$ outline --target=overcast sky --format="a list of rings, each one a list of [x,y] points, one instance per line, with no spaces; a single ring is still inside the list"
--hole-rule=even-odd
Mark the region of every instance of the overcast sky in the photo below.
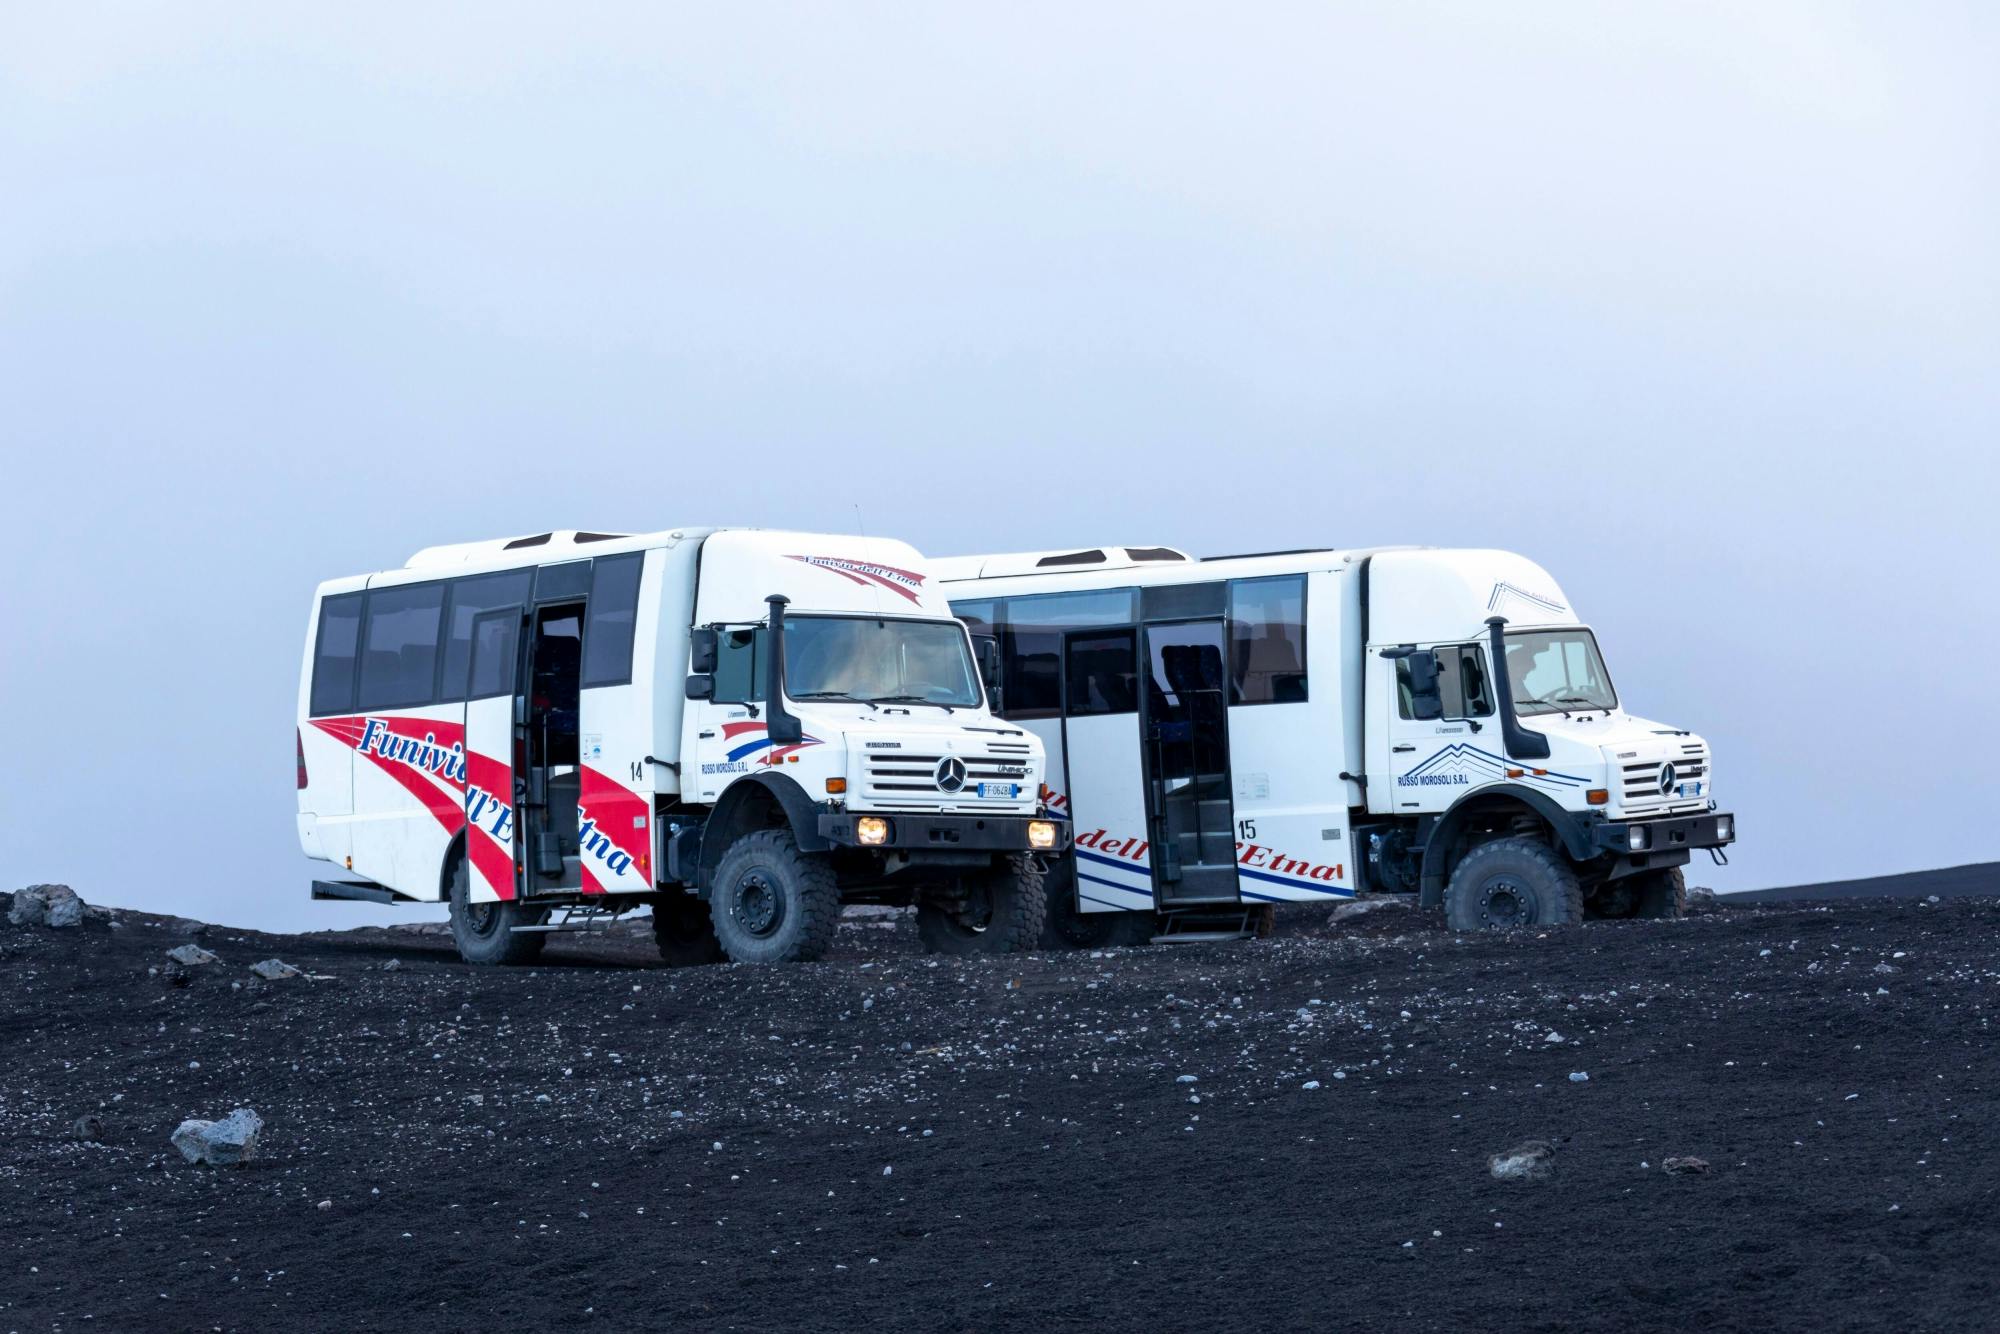
[[[2000,439],[2000,12],[1985,4],[752,7],[140,5],[12,4],[0,10],[0,480],[6,742],[0,886],[63,880],[90,900],[276,928],[352,925],[377,910],[311,903],[293,824],[293,699],[310,592],[320,578],[398,565],[420,545],[572,526],[624,530],[726,522],[900,535],[935,555],[1127,540],[1207,551],[1387,543],[1509,546],[1547,565],[1597,630],[1628,707],[1711,738],[1718,794],[1743,824],[1734,866],[1693,880],[1744,889],[1999,858],[1995,447]]]

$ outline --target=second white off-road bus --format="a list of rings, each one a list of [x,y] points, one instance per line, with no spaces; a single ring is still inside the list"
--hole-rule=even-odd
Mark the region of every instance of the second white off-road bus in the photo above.
[[[1528,559],[1505,551],[1409,549],[1303,551],[1196,560],[1171,547],[1103,548],[934,560],[955,609],[975,633],[1000,643],[999,713],[1040,738],[1049,756],[1050,806],[1072,821],[1073,850],[1050,885],[1049,940],[1078,944],[1258,931],[1274,906],[1379,891],[1414,892],[1460,927],[1535,925],[1598,917],[1678,915],[1685,899],[1681,867],[1697,848],[1718,851],[1735,837],[1734,821],[1712,798],[1709,745],[1698,735],[1627,713],[1592,635],[1552,576]]]
[[[1067,828],[1041,810],[1044,751],[1034,734],[990,715],[973,644],[912,547],[880,539],[738,529],[689,528],[636,536],[567,531],[421,550],[403,568],[327,582],[315,595],[298,692],[298,834],[306,854],[342,865],[350,876],[313,882],[315,898],[448,902],[455,938],[468,961],[513,963],[533,957],[550,931],[583,927],[648,903],[663,954],[673,962],[809,960],[827,948],[842,901],[914,904],[925,944],[949,952],[1005,952],[1029,947],[1042,929],[1042,857],[1059,852]]]

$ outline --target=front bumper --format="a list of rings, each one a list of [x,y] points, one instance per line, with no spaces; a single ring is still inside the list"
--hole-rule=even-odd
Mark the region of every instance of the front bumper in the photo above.
[[[835,846],[913,852],[918,850],[979,852],[1006,851],[1064,852],[1071,844],[1069,822],[1024,815],[989,816],[859,812],[819,815],[817,825],[820,836]],[[863,818],[885,818],[889,827],[886,841],[864,845],[857,834],[856,823]],[[1055,825],[1055,844],[1051,847],[1035,848],[1030,843],[1028,825],[1037,819]]]
[[[1607,822],[1594,827],[1593,836],[1599,851],[1625,855],[1666,853],[1727,846],[1736,839],[1735,817],[1729,812],[1710,812],[1697,815],[1650,820]]]

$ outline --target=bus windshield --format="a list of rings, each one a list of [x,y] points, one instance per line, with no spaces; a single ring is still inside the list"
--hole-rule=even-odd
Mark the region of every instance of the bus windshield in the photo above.
[[[1618,701],[1592,633],[1587,628],[1509,633],[1505,636],[1508,670],[1516,714],[1523,716],[1561,712],[1616,709]]]
[[[798,615],[786,620],[786,694],[795,700],[850,699],[871,703],[892,702],[973,708],[983,700],[966,633],[960,622],[910,621],[892,619]]]

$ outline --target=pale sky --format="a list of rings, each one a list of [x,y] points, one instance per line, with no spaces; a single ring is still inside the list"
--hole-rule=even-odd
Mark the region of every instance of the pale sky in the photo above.
[[[293,702],[309,597],[318,579],[398,565],[419,546],[569,526],[621,530],[731,522],[899,535],[934,555],[1126,541],[1208,551],[1387,543],[1508,546],[1546,564],[1595,628],[1628,707],[1711,738],[1718,795],[1742,821],[1734,867],[1692,880],[1744,889],[1995,858],[2000,467],[2000,11],[1983,4],[1074,6],[14,5],[0,9],[0,438],[8,769],[0,799],[0,887],[62,880],[93,901],[282,929],[380,921],[375,909],[311,904],[293,825]]]

